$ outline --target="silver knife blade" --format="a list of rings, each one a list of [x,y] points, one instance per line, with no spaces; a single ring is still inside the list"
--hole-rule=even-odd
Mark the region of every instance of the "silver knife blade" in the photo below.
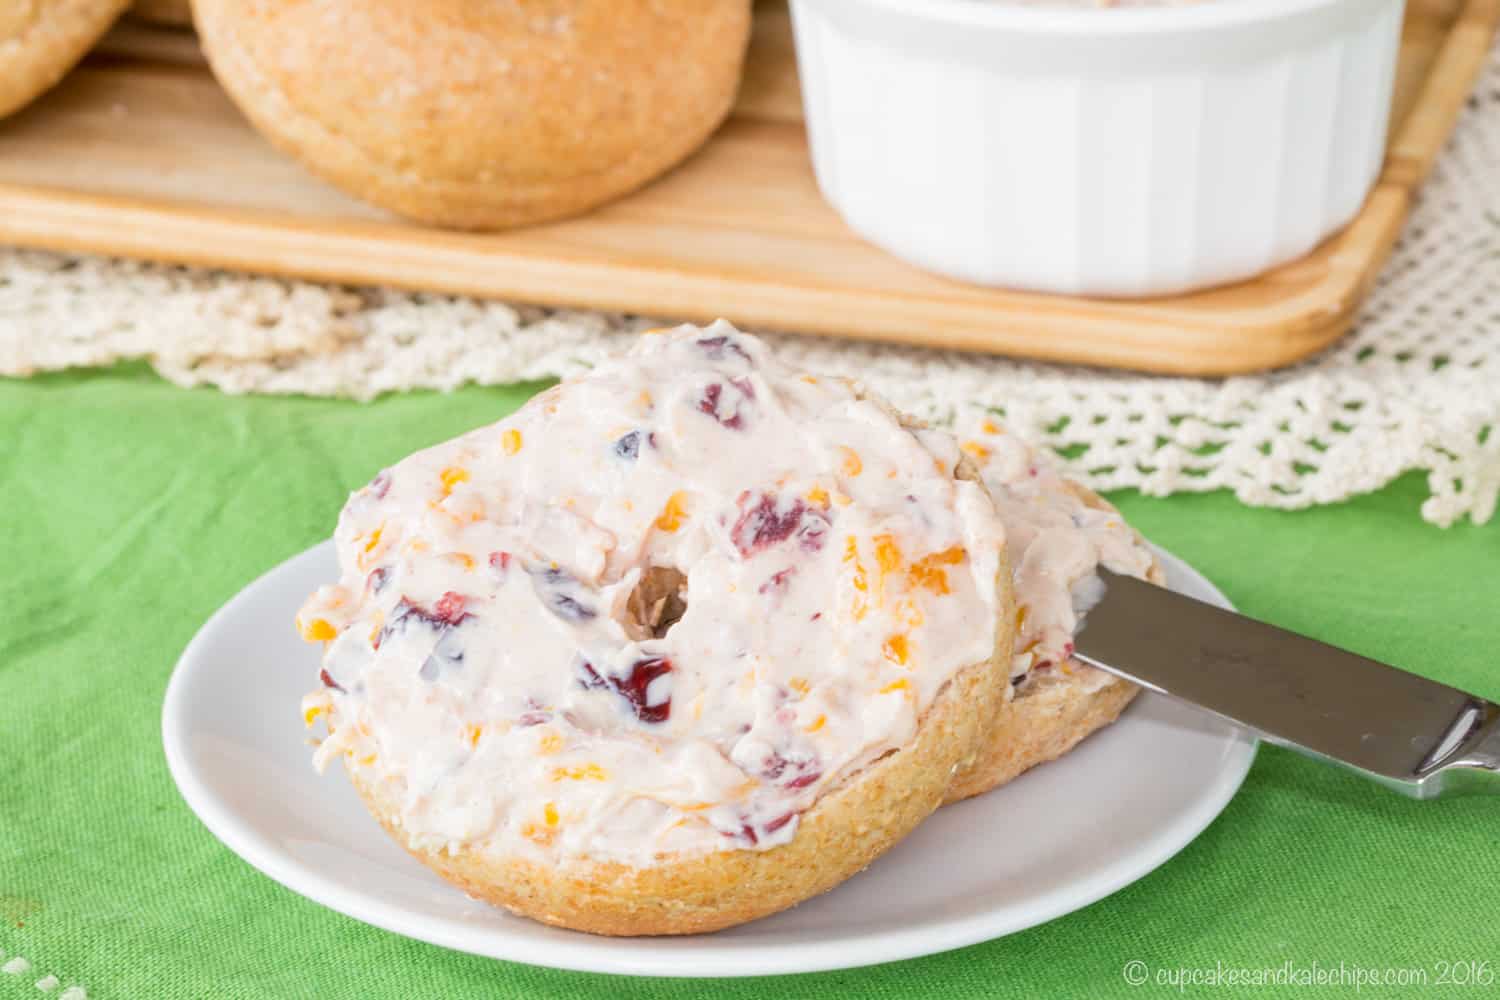
[[[1500,792],[1500,706],[1478,696],[1214,606],[1131,577],[1100,570],[1107,589],[1101,601],[1087,612],[1075,641],[1078,659],[1156,691],[1194,704],[1259,733],[1272,742],[1346,766],[1416,798],[1430,798],[1445,792],[1486,790]]]

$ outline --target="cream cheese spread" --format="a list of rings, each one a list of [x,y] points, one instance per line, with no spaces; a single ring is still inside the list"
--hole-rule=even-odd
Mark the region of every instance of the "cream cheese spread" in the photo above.
[[[509,418],[408,457],[350,497],[334,534],[342,576],[310,597],[297,620],[305,639],[325,643],[320,689],[303,701],[308,724],[325,716],[330,732],[314,755],[320,768],[335,757],[399,794],[399,822],[416,845],[468,847],[553,860],[578,857],[644,866],[666,857],[785,844],[818,797],[884,754],[911,742],[924,711],[959,670],[994,656],[1001,599],[996,582],[1005,534],[982,484],[954,479],[959,445],[945,433],[904,429],[890,411],[842,380],[797,373],[779,363],[761,342],[722,323],[646,335],[627,355],[543,393]]]

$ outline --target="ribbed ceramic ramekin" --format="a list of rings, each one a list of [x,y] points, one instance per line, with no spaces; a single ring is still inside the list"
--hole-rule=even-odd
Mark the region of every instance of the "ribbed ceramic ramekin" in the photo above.
[[[1382,160],[1404,0],[1207,0],[1199,4],[1105,10],[1014,5],[1001,0],[791,0],[800,74],[816,177],[827,199],[862,237],[919,266],[971,282],[1076,294],[1138,296],[1185,290],[1245,278],[1304,253],[1352,217],[1371,188]]]

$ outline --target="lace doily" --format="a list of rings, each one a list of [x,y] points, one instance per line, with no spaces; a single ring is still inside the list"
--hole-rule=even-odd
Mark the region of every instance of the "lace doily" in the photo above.
[[[990,412],[1002,416],[1013,432],[1057,450],[1069,471],[1097,489],[1135,487],[1151,495],[1229,489],[1246,504],[1290,508],[1334,502],[1377,489],[1410,469],[1426,471],[1430,493],[1421,510],[1425,519],[1445,526],[1465,515],[1481,523],[1493,516],[1500,488],[1500,350],[1500,55],[1497,50],[1420,199],[1399,244],[1350,335],[1319,357],[1279,373],[1215,380],[1156,377],[783,335],[768,335],[791,360],[811,369],[860,376],[903,409],[963,432]],[[0,373],[13,375],[146,356],[163,376],[182,385],[210,384],[232,393],[299,393],[368,399],[391,390],[499,383],[575,374],[623,347],[632,333],[663,321],[385,290],[358,290],[140,263],[0,249]]]

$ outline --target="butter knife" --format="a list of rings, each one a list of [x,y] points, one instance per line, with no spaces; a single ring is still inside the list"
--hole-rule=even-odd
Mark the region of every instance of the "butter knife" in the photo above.
[[[1074,651],[1078,659],[1162,694],[1188,702],[1254,731],[1268,741],[1343,766],[1412,797],[1423,799],[1461,792],[1500,791],[1500,706],[1484,698],[1102,568],[1105,595],[1084,617]]]

